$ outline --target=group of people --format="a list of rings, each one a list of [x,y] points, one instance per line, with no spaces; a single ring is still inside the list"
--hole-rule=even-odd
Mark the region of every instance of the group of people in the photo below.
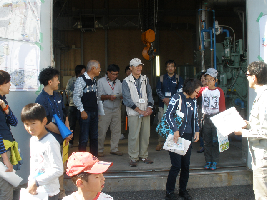
[[[104,179],[103,174],[113,163],[99,161],[97,157],[103,156],[103,142],[109,125],[111,130],[111,154],[122,155],[118,148],[118,141],[120,137],[120,126],[116,125],[120,119],[120,107],[121,99],[126,107],[129,127],[128,144],[129,164],[133,167],[137,166],[139,161],[149,164],[154,162],[148,158],[148,150],[150,131],[150,117],[154,103],[152,96],[152,90],[147,77],[141,74],[143,65],[140,59],[135,58],[130,61],[131,74],[124,79],[122,83],[116,79],[120,68],[116,65],[109,65],[105,76],[95,81],[101,70],[99,61],[93,60],[89,61],[87,67],[81,66],[77,67],[76,77],[69,81],[69,98],[73,90],[73,104],[70,104],[69,111],[74,116],[78,117],[80,124],[79,152],[74,152],[69,158],[67,166],[63,166],[62,157],[59,146],[64,142],[55,120],[55,113],[70,130],[75,129],[76,118],[69,120],[61,95],[57,93],[59,81],[59,72],[51,67],[46,68],[41,71],[38,78],[40,82],[45,86],[34,102],[27,105],[21,110],[21,119],[27,132],[32,136],[30,140],[30,174],[28,184],[28,192],[35,195],[40,187],[48,193],[50,200],[62,198],[66,200],[73,199],[112,199],[112,197],[101,192],[104,186]],[[206,163],[205,169],[216,170],[219,158],[219,151],[216,127],[212,124],[210,117],[225,110],[225,101],[223,91],[215,85],[217,78],[217,71],[212,68],[208,69],[204,75],[207,86],[203,88],[200,81],[196,79],[188,79],[184,81],[176,73],[176,63],[171,60],[166,62],[167,74],[160,77],[157,86],[157,93],[162,102],[160,113],[165,113],[167,122],[174,133],[174,143],[180,137],[196,143],[199,139],[199,111],[197,99],[201,97],[202,128],[202,135],[204,142],[204,151]],[[263,199],[267,197],[267,182],[266,177],[267,171],[267,134],[266,130],[267,108],[264,103],[267,93],[267,65],[262,62],[253,62],[248,66],[247,75],[250,87],[256,90],[257,96],[253,104],[248,125],[235,134],[248,132],[258,136],[249,138],[249,148],[252,155],[253,167],[253,185],[256,199]],[[6,96],[9,92],[10,84],[10,74],[0,69],[0,119],[0,146],[1,160],[7,167],[7,171],[13,171],[13,166],[9,159],[10,149],[6,147],[7,142],[15,143],[9,126],[16,126],[18,122],[6,100]],[[179,195],[185,199],[192,199],[186,188],[189,177],[189,170],[191,151],[191,146],[184,156],[169,151],[171,166],[166,185],[166,199],[178,199],[174,192],[177,177],[181,169],[179,181]],[[63,175],[64,170],[71,178],[79,190],[64,198]],[[0,199],[13,199],[13,186],[0,177]],[[98,116],[98,103],[100,99],[103,103],[105,115]],[[177,114],[183,119],[181,126],[178,127],[174,119]],[[159,138],[159,144],[156,150],[161,150],[163,138]],[[65,139],[67,143],[73,139],[73,133]],[[85,150],[90,138],[90,153]]]

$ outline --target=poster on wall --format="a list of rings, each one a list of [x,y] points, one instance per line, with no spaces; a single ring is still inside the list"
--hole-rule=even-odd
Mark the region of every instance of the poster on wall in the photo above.
[[[0,1],[0,38],[3,38],[15,40],[33,42],[40,42],[40,28],[40,18],[41,0],[6,0],[4,1]]]
[[[263,15],[260,19],[259,21],[260,37],[260,56],[263,61],[267,62],[267,15]]]
[[[10,74],[11,78],[11,84],[10,91],[36,91],[39,86],[38,76],[39,72],[40,58],[40,48],[36,45],[29,43],[20,42],[8,40],[0,40],[0,69],[6,71]]]

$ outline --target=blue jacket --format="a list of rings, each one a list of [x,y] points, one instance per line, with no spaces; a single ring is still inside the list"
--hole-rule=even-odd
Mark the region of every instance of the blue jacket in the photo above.
[[[53,122],[53,115],[55,114],[59,115],[58,116],[62,121],[64,124],[67,115],[66,114],[65,106],[64,105],[62,96],[57,92],[55,92],[54,90],[53,95],[49,95],[48,93],[43,90],[42,91],[38,96],[35,101],[35,103],[38,103],[44,107],[45,109],[48,121],[48,123]],[[57,141],[61,144],[63,143],[63,139],[61,135],[59,134],[53,133],[53,132],[49,130],[50,133],[55,137]]]
[[[193,106],[193,110],[194,110],[192,119],[188,119],[187,116],[188,111],[186,110],[188,109],[186,105],[186,97],[181,91],[180,93],[176,93],[171,99],[169,103],[169,105],[166,111],[166,118],[167,122],[172,130],[174,132],[178,131],[177,125],[176,124],[174,120],[174,115],[176,112],[177,108],[179,104],[180,96],[182,101],[181,104],[181,108],[180,112],[184,114],[183,122],[179,129],[179,135],[182,136],[186,127],[188,120],[192,120],[192,127],[193,133],[198,132],[199,132],[198,116],[197,107],[197,103],[196,99],[193,99],[194,104]]]
[[[169,77],[167,73],[163,76],[163,82],[159,81],[161,80],[159,79],[156,86],[156,90],[157,94],[159,97],[159,107],[164,107],[164,103],[162,101],[166,96],[165,97],[165,92],[170,92],[171,94],[171,96],[167,96],[170,98],[175,94],[178,92],[182,92],[179,90],[182,89],[184,82],[183,78],[180,75],[179,77],[179,81],[177,85],[176,74],[175,74],[171,77]]]

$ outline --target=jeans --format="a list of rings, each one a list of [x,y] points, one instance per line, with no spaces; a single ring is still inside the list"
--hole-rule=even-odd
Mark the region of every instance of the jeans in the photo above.
[[[79,118],[80,112],[78,112],[77,108],[74,106],[69,106],[68,111],[68,117],[70,129],[71,130],[73,131],[73,137],[71,141],[69,142],[72,144],[73,144],[74,138],[74,134],[76,126],[76,123]]]
[[[181,169],[180,177],[179,182],[179,187],[180,191],[185,191],[187,186],[187,184],[189,177],[189,170],[191,151],[191,144],[186,154],[184,156],[177,154],[173,152],[169,152],[170,157],[171,161],[171,165],[172,165],[167,179],[166,188],[166,192],[169,193],[173,193],[175,188],[176,180],[180,170]],[[192,139],[192,134],[190,133],[184,133],[183,136],[180,136],[183,138],[191,141]]]
[[[79,145],[78,150],[81,151],[86,151],[86,147],[88,142],[88,139],[90,139],[90,143],[89,141],[90,147],[90,153],[95,156],[97,157],[98,155],[98,112],[90,112],[86,111],[88,118],[84,120],[81,117],[80,120],[80,130]]]

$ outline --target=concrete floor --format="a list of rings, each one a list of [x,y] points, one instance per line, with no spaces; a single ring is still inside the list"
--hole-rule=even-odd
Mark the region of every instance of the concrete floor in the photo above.
[[[145,164],[140,161],[137,167],[129,167],[128,145],[127,134],[124,134],[127,139],[120,140],[119,145],[119,151],[123,152],[123,156],[110,155],[110,131],[108,131],[105,142],[104,157],[100,157],[99,160],[113,162],[113,166],[109,168],[108,172],[134,171],[153,170],[168,170],[171,165],[169,156],[168,152],[164,150],[158,151],[155,150],[158,143],[158,139],[157,134],[155,130],[156,125],[152,125],[151,128],[150,144],[148,149],[149,153],[149,158],[155,162],[152,164]],[[232,141],[230,141],[230,148],[224,152],[220,153],[220,160],[218,164],[218,168],[230,167],[241,166],[246,166],[246,160],[242,156],[242,142],[237,140],[232,136]],[[202,169],[205,163],[204,153],[196,153],[199,148],[199,142],[193,143],[193,147],[191,156],[191,160],[190,169]],[[69,150],[69,156],[73,152],[78,151],[78,132],[75,131],[75,137],[74,144]]]

